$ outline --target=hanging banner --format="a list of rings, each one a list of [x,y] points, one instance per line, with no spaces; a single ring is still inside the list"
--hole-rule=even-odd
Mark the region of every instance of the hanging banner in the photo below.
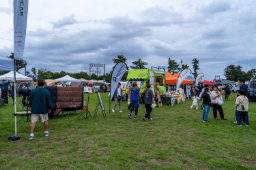
[[[14,61],[12,60],[8,60],[0,59],[0,71],[10,71],[14,70]]]
[[[196,86],[197,86],[199,82],[202,82],[202,77],[204,77],[204,74],[203,73],[199,73],[196,79]]]
[[[114,68],[112,73],[111,80],[110,96],[110,102],[112,98],[116,89],[118,84],[122,78],[124,74],[127,70],[128,69],[126,63],[120,62],[121,63],[117,63]]]
[[[14,0],[14,59],[18,60],[22,60],[23,59],[23,55],[25,44],[26,33],[27,25],[28,5],[28,0]]]
[[[192,74],[192,71],[190,69],[186,69],[182,71],[179,76],[176,87],[176,91],[177,91],[180,85],[186,77],[187,77]]]

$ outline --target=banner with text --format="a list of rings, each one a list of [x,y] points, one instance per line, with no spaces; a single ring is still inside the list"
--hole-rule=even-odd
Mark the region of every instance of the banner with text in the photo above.
[[[182,71],[179,76],[176,88],[176,92],[177,91],[180,85],[184,80],[185,78],[192,74],[192,71],[190,69],[186,69]]]
[[[128,69],[126,63],[120,62],[121,63],[117,63],[114,68],[112,73],[111,82],[110,97],[110,102],[114,94],[115,90],[116,89],[118,84],[122,78],[124,74],[127,70]]]
[[[28,0],[14,0],[14,59],[21,60],[23,59],[23,55],[25,44],[26,33],[27,25],[28,5]]]
[[[202,77],[204,77],[204,74],[203,73],[199,73],[196,79],[196,86],[197,86],[199,82],[202,82]]]

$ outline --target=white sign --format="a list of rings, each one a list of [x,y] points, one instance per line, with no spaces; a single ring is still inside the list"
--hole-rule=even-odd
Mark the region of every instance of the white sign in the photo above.
[[[150,71],[150,83],[151,85],[154,84],[154,72],[152,71]]]
[[[92,87],[84,87],[84,93],[92,93]]]
[[[198,84],[200,80],[201,82],[202,77],[204,77],[204,74],[203,73],[199,73],[196,79],[196,87]]]
[[[117,64],[116,65],[113,70],[111,78],[111,82],[110,95],[110,102],[114,94],[115,90],[116,89],[118,84],[122,78],[124,74],[127,70],[128,69],[126,64],[122,62],[121,62]]]
[[[28,0],[14,0],[14,59],[21,60],[23,59],[23,55],[25,44],[26,33],[27,25],[28,5]]]
[[[184,70],[180,73],[177,83],[176,89],[176,93],[180,85],[186,77],[187,77],[192,74],[192,71],[190,69],[186,69]]]

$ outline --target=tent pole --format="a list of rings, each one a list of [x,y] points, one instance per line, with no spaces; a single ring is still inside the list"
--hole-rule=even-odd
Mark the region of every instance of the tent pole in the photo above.
[[[17,125],[16,120],[17,122],[16,117],[16,61],[14,58],[14,108],[15,122],[15,136],[17,136]]]

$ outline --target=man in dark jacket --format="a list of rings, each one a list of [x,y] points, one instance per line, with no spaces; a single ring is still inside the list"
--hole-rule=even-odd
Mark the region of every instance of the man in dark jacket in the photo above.
[[[228,98],[231,93],[231,92],[230,88],[228,84],[227,83],[225,89],[224,87],[225,95],[225,100],[228,100]]]
[[[146,86],[146,90],[143,92],[142,97],[144,100],[145,105],[146,109],[146,114],[143,118],[143,119],[145,122],[147,117],[149,119],[147,120],[152,120],[154,119],[150,118],[150,113],[152,112],[152,108],[151,105],[153,104],[154,100],[154,96],[153,91],[149,88],[151,87],[149,83],[147,83]]]
[[[39,120],[39,116],[41,119],[42,123],[44,123],[45,132],[44,134],[45,136],[49,136],[48,127],[48,113],[52,112],[51,111],[52,101],[50,96],[50,92],[48,90],[44,89],[45,81],[40,79],[39,81],[38,79],[38,84],[39,88],[34,89],[31,93],[29,99],[29,104],[31,115],[31,125],[30,129],[31,133],[29,139],[30,140],[31,140],[35,139],[34,134],[34,130],[36,122]]]

